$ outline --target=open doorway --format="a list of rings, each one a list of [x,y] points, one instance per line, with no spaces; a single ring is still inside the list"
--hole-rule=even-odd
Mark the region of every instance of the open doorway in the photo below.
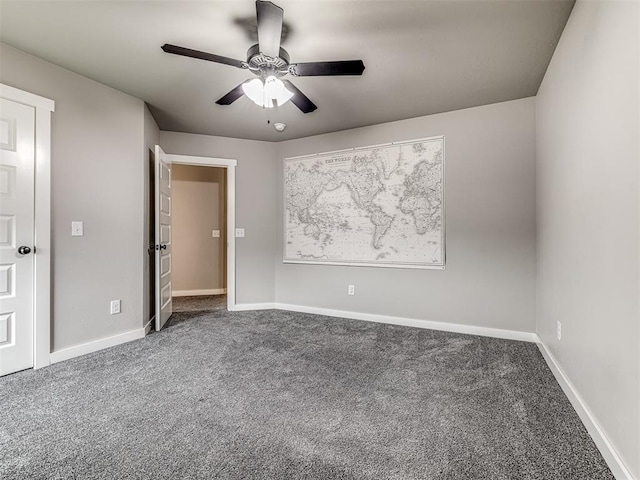
[[[155,278],[149,273],[151,287],[154,291],[155,302],[152,314],[156,331],[160,331],[170,318],[174,309],[174,299],[188,298],[213,296],[217,298],[203,300],[208,303],[207,310],[222,308],[235,311],[235,174],[236,160],[165,153],[158,144],[154,150],[154,186],[149,192],[153,197],[153,206],[148,213],[155,218],[154,240],[148,247],[155,264]],[[200,185],[194,190],[187,188],[186,198],[196,197],[196,204],[202,204],[204,210],[197,212],[195,207],[178,199],[178,218],[175,213],[174,187],[181,191],[180,181]],[[186,219],[187,226],[186,233],[178,233],[178,284],[175,283],[175,251],[173,225],[174,217],[181,223]],[[211,271],[203,275],[210,283],[197,283],[203,276],[201,271],[196,272],[203,260],[213,258],[218,267],[209,264]],[[218,192],[202,198],[197,190],[203,190],[201,183],[213,183],[217,185],[211,191]],[[200,173],[186,171],[186,178],[181,170],[182,165],[203,168]],[[199,246],[189,241],[194,237],[205,242]],[[201,215],[211,215],[213,219],[203,220]],[[171,181],[174,174],[178,174],[178,183]],[[198,233],[193,231],[194,226],[198,227]],[[154,226],[150,221],[150,231]],[[184,257],[184,249],[189,257]]]
[[[226,169],[218,167],[174,164],[172,168],[171,177],[172,206],[172,282],[173,312],[213,311],[227,308],[227,276],[226,272],[227,254],[227,215],[226,200],[227,194]]]

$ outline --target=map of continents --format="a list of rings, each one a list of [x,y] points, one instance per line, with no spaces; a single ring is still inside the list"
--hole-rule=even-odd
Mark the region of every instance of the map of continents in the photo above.
[[[309,156],[285,159],[284,168],[285,210],[285,237],[284,262],[315,263],[407,267],[444,267],[444,137],[437,137],[403,143]]]

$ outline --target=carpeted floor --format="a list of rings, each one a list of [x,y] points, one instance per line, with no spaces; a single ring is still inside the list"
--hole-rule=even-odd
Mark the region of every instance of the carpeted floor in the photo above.
[[[35,371],[26,371],[0,378],[0,477],[4,479],[399,479],[545,479],[613,479],[611,473],[533,344],[279,311],[229,312],[223,309],[182,311],[177,301],[169,327],[146,338]]]
[[[209,295],[207,296],[173,297],[173,312],[179,313],[190,312],[199,312],[221,310],[227,310],[227,295]]]

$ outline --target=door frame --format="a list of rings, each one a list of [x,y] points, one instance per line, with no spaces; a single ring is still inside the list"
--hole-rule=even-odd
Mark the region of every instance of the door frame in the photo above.
[[[50,366],[51,341],[50,343],[51,325],[51,262],[52,258],[51,239],[51,114],[55,109],[55,101],[0,83],[0,98],[5,99],[31,107],[35,108],[35,151],[34,166],[35,200],[34,243],[36,250],[34,257],[33,314],[34,369]]]
[[[174,164],[225,168],[226,171],[227,201],[226,209],[227,219],[227,258],[226,267],[227,289],[227,307],[229,311],[235,310],[236,301],[235,240],[235,169],[237,165],[237,160],[233,159],[228,159],[208,157],[173,154],[169,154],[165,153],[167,160]]]

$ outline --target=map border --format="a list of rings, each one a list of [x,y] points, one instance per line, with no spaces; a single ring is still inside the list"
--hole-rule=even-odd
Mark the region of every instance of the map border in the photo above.
[[[446,265],[446,175],[445,158],[446,160],[445,147],[446,144],[444,135],[394,142],[322,152],[311,154],[283,158],[282,188],[283,200],[283,223],[282,227],[283,239],[283,252],[282,250],[283,263],[290,264],[330,265],[345,266],[355,266],[389,268],[444,270]],[[442,226],[441,237],[442,263],[434,264],[401,263],[393,262],[379,262],[375,263],[369,262],[326,260],[328,261],[292,259],[286,257],[287,217],[286,193],[287,189],[286,176],[286,165],[287,161],[304,159],[306,158],[310,159],[323,155],[329,155],[362,150],[370,150],[390,146],[420,143],[439,139],[442,141]]]

